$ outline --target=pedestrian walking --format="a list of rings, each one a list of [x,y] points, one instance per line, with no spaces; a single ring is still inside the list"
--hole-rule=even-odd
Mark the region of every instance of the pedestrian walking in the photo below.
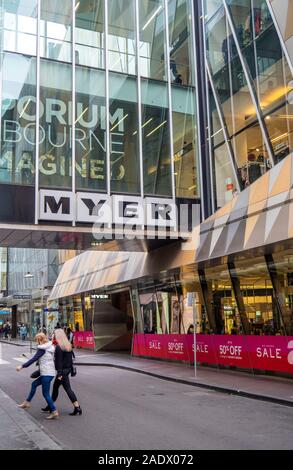
[[[55,404],[58,397],[59,391],[60,386],[62,385],[74,407],[74,409],[70,416],[82,415],[82,410],[77,400],[76,396],[71,387],[70,380],[69,376],[72,374],[73,366],[73,353],[72,346],[68,340],[65,333],[62,329],[56,329],[54,333],[53,342],[55,346],[55,367],[57,371],[57,375],[54,382],[53,389],[52,399]],[[51,411],[50,405],[46,407],[41,410],[45,412]]]
[[[68,326],[66,333],[67,338],[72,346],[73,349],[74,346],[74,334],[71,328],[69,327]],[[74,358],[74,355],[73,356]]]
[[[30,393],[27,399],[23,403],[17,406],[24,409],[30,408],[32,400],[36,392],[37,389],[41,384],[43,396],[50,408],[51,414],[45,419],[56,419],[59,415],[50,394],[50,385],[55,376],[54,354],[55,348],[44,333],[39,333],[36,337],[36,341],[38,345],[36,354],[27,362],[17,367],[18,372],[37,362],[39,363],[39,371],[40,375],[32,384]]]
[[[23,323],[20,328],[20,334],[22,341],[25,341],[27,336],[27,328]]]

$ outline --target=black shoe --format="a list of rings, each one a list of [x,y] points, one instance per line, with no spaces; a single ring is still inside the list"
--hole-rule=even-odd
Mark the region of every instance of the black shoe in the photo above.
[[[45,408],[40,409],[43,411],[41,412],[51,412],[51,410],[49,406],[48,406]]]
[[[79,407],[74,407],[74,411],[68,415],[73,416],[78,415],[82,415],[82,409]]]

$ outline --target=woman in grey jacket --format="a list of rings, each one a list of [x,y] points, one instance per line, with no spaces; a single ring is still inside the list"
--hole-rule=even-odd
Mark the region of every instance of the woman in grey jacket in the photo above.
[[[36,337],[36,339],[38,346],[36,354],[28,361],[22,365],[17,367],[17,372],[28,367],[35,362],[39,362],[40,375],[37,379],[33,381],[30,393],[28,397],[19,407],[24,409],[29,408],[38,386],[42,385],[42,393],[47,403],[51,410],[51,414],[46,419],[56,419],[59,415],[50,394],[50,385],[55,376],[54,354],[55,348],[44,333],[39,333]]]

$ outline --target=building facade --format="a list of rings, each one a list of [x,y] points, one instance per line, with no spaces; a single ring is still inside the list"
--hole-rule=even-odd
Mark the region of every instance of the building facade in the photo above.
[[[103,197],[116,195],[163,198],[168,202],[181,198],[191,201],[200,199],[200,181],[198,153],[195,48],[193,1],[162,0],[64,1],[30,0],[16,1],[1,1],[1,97],[2,101],[0,183],[0,190],[6,194],[7,206],[0,215],[3,222],[20,222],[46,226],[58,222],[69,227],[83,227],[92,220],[89,205],[84,203],[84,198],[93,194]]]
[[[251,348],[248,338],[253,337],[257,361],[258,347],[279,351],[287,366],[275,366],[272,370],[288,372],[291,366],[287,350],[293,339],[291,268],[293,251],[291,222],[293,81],[290,45],[291,2],[286,2],[286,25],[280,13],[281,2],[266,0],[65,0],[61,3],[54,0],[1,1],[1,136],[0,191],[6,202],[0,209],[0,223],[22,224],[27,237],[16,237],[19,244],[35,242],[38,246],[81,249],[95,246],[104,253],[85,253],[65,264],[51,294],[51,300],[59,303],[59,321],[95,334],[95,349],[125,345],[138,354],[169,358],[168,345],[179,353],[170,358],[192,361],[192,345],[186,339],[176,350],[176,338],[193,330],[201,335],[203,351],[209,349],[208,337],[213,337],[215,352],[219,336],[225,347]],[[201,207],[201,225],[192,226],[192,239],[182,244],[182,233],[177,230],[173,240],[149,241],[144,232],[145,243],[128,242],[120,253],[121,243],[92,243],[91,224],[100,213],[102,201],[109,201],[116,215],[108,222],[110,233],[116,220],[122,225],[137,215],[134,208],[140,203],[178,207],[182,204]],[[1,244],[13,243],[12,231],[1,238]],[[255,337],[267,336],[269,343],[259,345]],[[218,352],[208,362],[222,364]],[[187,355],[179,354],[185,346],[189,351]],[[236,365],[228,356],[226,365]],[[152,226],[157,229],[156,217]]]

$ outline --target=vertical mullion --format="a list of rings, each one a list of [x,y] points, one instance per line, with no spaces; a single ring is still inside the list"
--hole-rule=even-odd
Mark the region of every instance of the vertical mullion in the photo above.
[[[104,0],[104,31],[105,31],[104,35],[105,39],[104,44],[105,71],[105,89],[106,101],[105,105],[106,109],[105,115],[106,121],[106,166],[107,190],[107,194],[110,195],[111,193],[111,164],[110,157],[111,159],[110,150],[110,112],[109,107],[110,103],[109,90],[109,71],[108,48],[108,21],[109,17],[108,8],[108,0]]]
[[[172,94],[171,81],[170,58],[169,25],[168,4],[168,0],[164,0],[165,25],[166,54],[167,71],[168,87],[168,98],[169,120],[170,139],[171,167],[171,172],[172,194],[172,199],[175,200],[176,198],[175,170],[174,165],[174,154],[173,131],[173,116],[172,109],[173,111],[172,102]]]
[[[76,117],[76,66],[75,52],[76,34],[76,21],[75,0],[72,0],[72,35],[71,33],[72,41],[72,181],[73,203],[73,226],[77,225],[76,224],[76,219],[77,215],[76,210],[76,199],[75,195],[76,191],[76,143],[75,139]]]
[[[215,213],[215,202],[216,198],[215,193],[214,168],[214,164],[212,160],[212,151],[211,124],[212,120],[209,95],[208,76],[206,66],[204,74],[205,76],[206,98],[207,113],[208,137],[209,165],[210,169],[211,195],[212,212]],[[203,28],[202,26],[203,40],[204,57],[207,57],[206,40],[206,30],[205,15],[204,0],[201,0],[202,18]],[[193,15],[193,22],[195,17],[194,14],[194,4],[192,1]],[[201,162],[201,153],[199,153],[199,161]],[[201,197],[204,197],[203,191],[201,189]],[[199,145],[199,152],[203,146]],[[195,66],[197,69],[197,62],[195,62]],[[199,124],[196,125],[199,126]]]
[[[137,63],[136,67],[137,73],[137,90],[138,112],[138,127],[139,149],[140,173],[141,197],[144,197],[144,184],[143,161],[143,156],[142,133],[142,114],[141,83],[140,60],[140,52],[139,48],[140,40],[140,34],[139,11],[139,0],[135,0],[135,13],[136,19],[135,23],[136,33],[136,59]]]
[[[40,66],[41,28],[41,1],[43,0],[38,0],[37,5],[37,49],[36,78],[36,134],[35,139],[36,139],[35,162],[35,224],[38,225],[39,215],[39,168],[40,146]]]
[[[207,58],[206,59],[206,71],[207,69],[209,79],[213,94],[220,121],[222,127],[225,140],[227,147],[231,165],[234,176],[236,183],[237,189],[239,192],[241,191],[236,166],[237,168],[234,152],[231,143],[230,136],[229,136],[225,120],[218,95],[215,86],[213,82],[212,74],[210,68]]]
[[[199,174],[200,190],[201,204],[202,218],[205,219],[205,213],[204,196],[205,198],[203,187],[203,170],[201,156],[201,150],[202,146],[201,137],[201,126],[205,124],[200,122],[200,116],[199,103],[198,92],[199,88],[198,84],[197,63],[197,55],[195,37],[195,13],[193,1],[191,1],[192,29],[192,38],[193,58],[195,71],[194,72],[195,94],[196,124],[196,129],[194,129],[195,134],[196,133],[198,145],[197,146],[197,154],[196,159],[199,166]]]

